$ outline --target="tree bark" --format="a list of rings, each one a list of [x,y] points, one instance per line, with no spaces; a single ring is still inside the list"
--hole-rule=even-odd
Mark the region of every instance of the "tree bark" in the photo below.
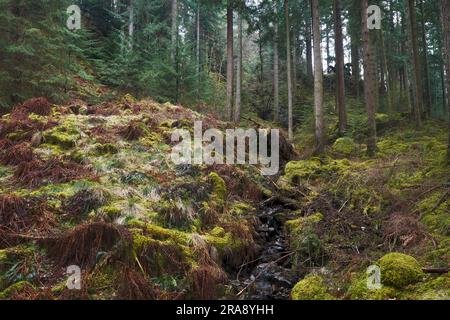
[[[375,100],[376,83],[375,70],[375,54],[370,32],[368,28],[368,0],[362,0],[362,9],[363,37],[364,67],[364,89],[365,101],[368,118],[368,132],[367,151],[369,156],[374,156],[377,149],[377,134],[375,116],[376,105]]]
[[[177,45],[178,29],[178,0],[172,0],[171,15],[171,40],[172,48],[171,53],[172,61],[175,61],[176,49]]]
[[[200,93],[200,0],[197,0],[197,4],[196,25],[196,63],[197,83],[197,101],[198,101]]]
[[[423,51],[424,66],[425,101],[426,105],[425,112],[426,116],[429,117],[431,116],[432,101],[431,98],[431,87],[430,76],[429,65],[428,48],[428,44],[426,34],[426,25],[425,27],[426,22],[424,10],[424,2],[425,1],[421,0],[421,6],[420,4],[421,13],[422,39]]]
[[[241,100],[242,78],[242,18],[241,13],[239,10],[237,14],[238,33],[238,37],[237,46],[238,44],[237,53],[237,59],[236,82],[236,101],[234,117],[234,122],[239,124],[241,116]]]
[[[413,73],[415,90],[414,109],[414,115],[416,127],[420,129],[422,121],[421,116],[423,101],[420,66],[419,51],[418,37],[415,4],[415,0],[407,0],[408,4],[407,9],[408,16],[412,50],[413,60]]]
[[[289,140],[293,140],[294,133],[293,130],[293,97],[292,90],[293,92],[292,83],[292,68],[291,57],[290,34],[289,10],[289,0],[284,0],[285,8],[286,32],[286,44],[287,66],[287,74],[288,96],[288,126]]]
[[[441,16],[443,28],[443,40],[444,56],[444,60],[446,71],[446,77],[447,91],[450,95],[450,5],[448,0],[440,0],[441,8]],[[448,134],[449,132],[448,144],[447,163],[450,164],[450,99],[447,100],[448,122]]]
[[[306,45],[306,53],[307,73],[307,78],[312,80],[313,76],[313,72],[312,51],[312,33],[311,12],[311,7],[310,8],[310,12],[307,16],[306,27],[305,39]],[[311,2],[312,1],[307,1],[309,2],[309,6],[311,6]]]
[[[228,121],[232,121],[233,102],[232,101],[233,97],[234,63],[233,32],[233,0],[228,0],[227,7],[227,90],[226,113],[226,117]]]
[[[325,144],[325,131],[323,103],[323,66],[321,48],[320,23],[319,6],[318,0],[313,0],[312,3],[313,27],[314,55],[314,92],[315,108],[314,106],[315,114],[315,128],[316,148],[316,152],[320,153],[323,151]]]
[[[335,49],[337,76],[337,99],[339,118],[339,135],[342,136],[345,134],[347,125],[347,120],[345,100],[345,88],[344,51],[343,42],[342,21],[342,17],[341,0],[334,0],[335,29]]]
[[[280,112],[279,105],[279,42],[278,9],[278,1],[275,1],[275,10],[274,33],[274,62],[273,77],[274,99],[274,121],[279,123],[279,116]]]
[[[390,75],[387,58],[386,49],[384,37],[383,30],[380,30],[380,37],[381,43],[382,57],[383,61],[382,62],[383,65],[384,81],[387,96],[388,112],[390,114],[392,113],[393,109],[392,93],[391,90]]]

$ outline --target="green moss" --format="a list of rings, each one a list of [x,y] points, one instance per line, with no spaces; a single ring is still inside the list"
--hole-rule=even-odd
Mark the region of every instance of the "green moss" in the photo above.
[[[118,147],[113,144],[97,144],[94,146],[94,150],[93,154],[96,155],[101,156],[110,154],[115,154],[119,153],[119,151]]]
[[[306,217],[299,218],[294,220],[291,220],[286,222],[286,226],[291,233],[298,233],[303,231],[308,227],[312,227],[319,223],[319,222],[323,220],[323,216],[321,213],[317,213],[310,216]]]
[[[323,219],[323,215],[321,213],[317,213],[307,217],[300,218],[286,222],[286,227],[290,237],[290,247],[295,253],[293,257],[293,264],[296,265],[300,264],[304,261],[308,261],[311,263],[322,261],[324,249],[320,237],[317,235],[316,230],[317,225]]]
[[[285,176],[288,181],[292,182],[296,178],[303,178],[311,176],[316,174],[320,170],[322,165],[321,161],[318,158],[314,158],[310,160],[305,160],[289,162],[286,166],[285,171]]]
[[[215,227],[210,233],[211,236],[216,237],[225,237],[226,233],[224,229],[221,227]]]
[[[219,206],[223,206],[226,200],[228,191],[227,190],[226,183],[217,173],[213,172],[208,176],[209,181],[212,183],[213,187],[212,201],[216,203]]]
[[[355,300],[385,300],[394,299],[399,296],[399,292],[395,289],[387,286],[383,286],[379,289],[369,289],[368,282],[367,274],[364,273],[353,280],[349,287],[347,293],[350,299]]]
[[[430,279],[427,281],[419,284],[414,290],[413,296],[411,298],[418,300],[450,300],[450,273],[438,277]]]
[[[246,203],[241,202],[237,202],[233,204],[229,210],[230,215],[241,216],[246,214],[253,213],[255,210],[256,209],[252,206]]]
[[[351,155],[355,153],[357,149],[357,147],[353,139],[346,137],[341,138],[337,139],[332,148],[334,152],[342,155],[347,156]]]
[[[48,144],[59,146],[63,149],[70,149],[75,147],[77,142],[81,138],[81,134],[75,121],[68,120],[62,124],[47,131],[43,133],[44,141]]]
[[[381,258],[378,262],[379,267],[381,268],[381,278],[383,285],[390,286],[397,288],[402,288],[407,286],[418,282],[422,279],[423,275],[421,267],[417,260],[413,257],[400,253],[389,253]]]
[[[429,195],[423,200],[418,204],[418,209],[422,216],[422,222],[434,233],[443,235],[450,236],[450,232],[449,228],[450,224],[450,197],[444,198],[445,194],[445,191],[437,191]]]
[[[111,205],[109,206],[105,206],[99,209],[99,211],[107,216],[111,219],[113,220],[119,218],[122,214],[123,210],[122,208]]]
[[[292,300],[334,300],[333,296],[327,292],[327,288],[325,282],[321,276],[317,275],[310,275],[305,278],[296,284],[291,293]]]
[[[0,299],[8,299],[21,292],[28,289],[35,290],[34,286],[28,282],[26,281],[22,281],[14,284],[9,287],[2,292],[0,292]]]

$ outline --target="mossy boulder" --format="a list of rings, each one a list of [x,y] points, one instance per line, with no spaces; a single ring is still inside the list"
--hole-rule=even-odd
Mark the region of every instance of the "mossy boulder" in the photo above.
[[[418,282],[422,279],[424,275],[422,271],[421,267],[418,261],[413,257],[405,254],[399,253],[389,253],[378,260],[378,264],[381,269],[381,278],[383,285],[390,286],[396,288],[402,288],[407,286]]]
[[[334,300],[334,297],[330,294],[329,294],[324,280],[321,276],[317,275],[310,275],[305,278],[296,284],[291,293],[292,300]]]
[[[357,300],[385,300],[396,299],[400,293],[396,289],[387,286],[383,286],[378,289],[370,289],[368,285],[368,278],[366,273],[355,277],[351,283],[347,292],[348,299]]]
[[[352,139],[348,137],[345,137],[337,139],[332,148],[333,152],[337,153],[338,154],[346,156],[349,156],[353,154],[357,151],[357,147],[353,139]]]

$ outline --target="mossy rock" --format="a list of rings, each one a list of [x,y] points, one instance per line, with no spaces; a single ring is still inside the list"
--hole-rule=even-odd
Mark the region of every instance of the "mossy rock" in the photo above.
[[[353,139],[346,137],[341,138],[337,139],[332,148],[333,152],[346,156],[349,156],[356,153],[357,149],[357,147]]]
[[[291,293],[292,300],[334,300],[335,298],[329,293],[324,280],[321,276],[317,275],[310,275],[305,278],[296,284]]]
[[[414,284],[418,282],[422,279],[424,275],[422,271],[421,267],[418,261],[413,257],[405,254],[399,253],[389,253],[378,260],[378,264],[381,269],[381,278],[383,285],[390,286],[396,288],[403,288],[409,285]]]
[[[378,289],[370,289],[368,285],[368,281],[367,274],[365,273],[356,277],[351,283],[347,292],[348,297],[353,300],[386,300],[395,299],[399,296],[399,292],[395,289],[387,286],[383,286]]]

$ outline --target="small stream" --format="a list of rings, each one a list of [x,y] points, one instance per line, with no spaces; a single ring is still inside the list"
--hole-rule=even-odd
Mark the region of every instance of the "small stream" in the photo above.
[[[258,243],[261,249],[254,261],[243,267],[241,271],[235,275],[230,284],[240,293],[239,298],[245,300],[288,300],[292,289],[298,279],[294,272],[291,271],[289,246],[284,229],[282,216],[288,209],[280,205],[281,206],[267,207],[260,208],[257,215],[260,223],[257,229],[259,236]]]

